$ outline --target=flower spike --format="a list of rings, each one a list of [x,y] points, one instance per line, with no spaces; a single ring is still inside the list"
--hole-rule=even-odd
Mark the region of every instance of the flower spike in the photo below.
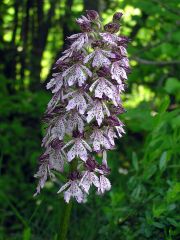
[[[79,203],[85,203],[92,187],[95,187],[98,195],[103,194],[111,189],[111,185],[110,181],[107,177],[111,171],[108,165],[108,157],[107,152],[114,149],[117,138],[121,138],[124,133],[124,125],[117,116],[125,112],[121,99],[121,94],[125,89],[126,85],[127,75],[130,71],[126,48],[129,40],[126,36],[118,35],[122,13],[118,12],[113,15],[112,21],[103,27],[99,14],[93,10],[86,10],[86,16],[82,16],[75,21],[81,29],[81,33],[74,34],[66,39],[70,42],[69,48],[65,50],[53,68],[54,72],[50,81],[47,85],[47,89],[52,90],[53,96],[47,107],[44,120],[47,125],[45,136],[42,141],[42,145],[44,152],[39,159],[39,168],[35,176],[39,179],[36,194],[43,188],[48,178],[53,179],[57,177],[56,173],[62,174],[67,181],[62,183],[58,193],[64,193],[64,200],[68,203],[73,198]],[[101,154],[102,160],[96,160],[96,154]]]

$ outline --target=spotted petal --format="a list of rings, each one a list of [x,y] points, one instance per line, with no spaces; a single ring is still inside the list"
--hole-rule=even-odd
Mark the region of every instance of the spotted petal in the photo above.
[[[111,184],[109,180],[103,175],[101,175],[100,178],[100,185],[98,189],[98,194],[104,194],[105,191],[109,191],[111,188]]]
[[[95,129],[90,137],[93,141],[93,147],[94,151],[96,151],[97,152],[101,150],[101,146],[106,149],[111,149],[112,147],[110,142],[106,136],[104,136],[103,131],[99,129]]]
[[[117,84],[122,84],[122,79],[127,79],[127,77],[126,72],[123,67],[120,66],[120,62],[118,60],[116,63],[115,61],[112,65],[111,69],[112,79],[114,79],[119,83]]]
[[[83,176],[80,182],[80,185],[86,193],[88,193],[91,186],[93,184],[97,187],[99,187],[99,179],[93,172],[87,171],[86,171]]]

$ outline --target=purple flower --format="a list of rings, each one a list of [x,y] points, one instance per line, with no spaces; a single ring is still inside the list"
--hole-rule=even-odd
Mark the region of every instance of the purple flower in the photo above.
[[[129,41],[127,37],[115,34],[119,29],[119,21],[122,17],[122,13],[115,13],[113,17],[113,21],[103,27],[103,25],[97,12],[93,10],[87,10],[87,15],[79,18],[76,21],[82,32],[68,37],[69,47],[63,52],[61,57],[57,61],[54,68],[55,72],[46,87],[51,90],[53,96],[48,105],[45,113],[44,120],[46,124],[46,132],[41,144],[45,151],[39,158],[39,168],[35,176],[39,180],[35,195],[39,193],[48,179],[52,180],[57,178],[61,173],[67,181],[62,183],[58,193],[64,193],[64,200],[68,203],[73,198],[79,203],[85,202],[90,191],[91,187],[96,187],[98,195],[103,194],[111,189],[111,184],[107,176],[110,172],[108,165],[107,151],[115,149],[115,140],[121,137],[125,132],[123,128],[124,124],[120,120],[117,115],[125,112],[121,99],[121,95],[126,86],[125,81],[130,70],[129,61],[127,55],[126,46]],[[97,153],[102,155],[102,160],[98,162],[95,159]]]

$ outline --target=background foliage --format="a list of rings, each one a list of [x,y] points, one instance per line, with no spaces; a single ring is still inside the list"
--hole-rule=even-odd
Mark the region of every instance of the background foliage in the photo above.
[[[64,41],[66,36],[78,31],[73,21],[86,9],[94,9],[99,11],[105,23],[109,22],[113,13],[120,10],[124,12],[123,25],[120,31],[132,39],[128,49],[133,73],[129,77],[129,85],[126,93],[123,98],[127,113],[122,117],[125,124],[127,134],[117,144],[117,150],[109,154],[109,160],[112,171],[111,178],[113,186],[111,191],[101,198],[92,193],[88,203],[81,205],[74,204],[71,220],[71,224],[68,239],[105,240],[142,240],[146,239],[157,240],[180,240],[180,185],[179,176],[180,164],[179,160],[180,154],[180,112],[179,107],[180,93],[179,70],[180,56],[179,5],[179,0],[95,0],[0,0],[0,7],[0,134],[0,231],[0,239],[4,240],[17,239],[29,240],[56,239],[63,204],[62,197],[56,195],[59,184],[58,182],[52,183],[48,182],[41,195],[35,198],[31,197],[35,190],[35,182],[33,175],[37,168],[37,158],[41,152],[40,144],[43,132],[41,117],[50,98],[50,94],[45,89],[45,85],[51,74],[51,68],[54,62],[65,47]]]

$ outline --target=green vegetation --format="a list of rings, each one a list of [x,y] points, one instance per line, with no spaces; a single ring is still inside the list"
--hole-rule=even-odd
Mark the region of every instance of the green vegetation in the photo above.
[[[111,173],[112,190],[100,198],[91,193],[88,203],[81,205],[73,204],[68,240],[146,240],[180,240],[180,181],[179,177],[180,169],[180,111],[179,107],[180,93],[179,71],[180,59],[179,0],[173,0],[83,0],[0,0],[0,7],[0,147],[0,240],[29,240],[56,239],[64,204],[62,197],[55,193],[59,186],[59,182],[47,183],[40,196],[33,198],[37,181],[32,177],[37,169],[37,159],[41,152],[40,146],[43,133],[43,126],[41,119],[50,95],[45,89],[45,85],[49,78],[51,66],[65,47],[64,42],[65,37],[78,30],[73,22],[85,9],[92,9],[99,10],[105,23],[110,21],[112,14],[116,11],[124,11],[122,33],[132,38],[128,50],[131,61],[132,72],[129,76],[128,89],[123,98],[127,113],[123,114],[123,121],[126,125],[126,135],[117,144],[117,149],[109,154]]]

